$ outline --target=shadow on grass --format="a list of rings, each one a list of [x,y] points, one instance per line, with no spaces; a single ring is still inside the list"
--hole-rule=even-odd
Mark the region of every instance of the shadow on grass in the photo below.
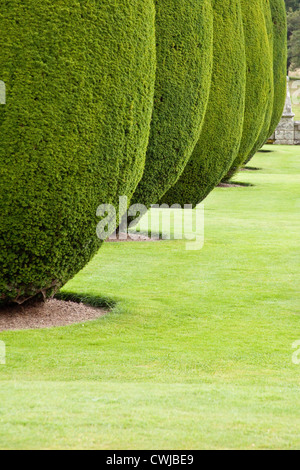
[[[55,295],[55,299],[65,301],[69,301],[77,303],[83,303],[83,304],[98,308],[102,308],[111,310],[115,308],[117,302],[107,297],[100,297],[86,294],[76,293],[60,292]]]
[[[247,166],[243,167],[242,166],[241,171],[262,171],[262,168]]]
[[[255,185],[251,183],[243,182],[236,181],[232,181],[230,182],[240,187],[255,187]]]

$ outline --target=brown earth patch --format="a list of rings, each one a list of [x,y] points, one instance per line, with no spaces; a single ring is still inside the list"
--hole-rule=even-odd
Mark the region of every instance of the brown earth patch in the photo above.
[[[218,186],[218,187],[223,188],[227,188],[240,187],[244,187],[244,185],[236,183],[220,183]]]
[[[98,308],[75,302],[52,299],[45,302],[35,302],[18,305],[7,306],[0,309],[0,331],[11,330],[38,329],[62,326],[84,322],[96,319],[101,317],[108,313],[108,309]]]

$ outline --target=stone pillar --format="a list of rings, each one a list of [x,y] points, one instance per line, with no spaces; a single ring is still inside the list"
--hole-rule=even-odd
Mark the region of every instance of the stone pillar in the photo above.
[[[281,145],[294,145],[295,141],[295,126],[294,119],[295,115],[292,110],[292,106],[290,93],[289,86],[289,77],[287,77],[287,95],[286,102],[282,118],[275,132],[274,140],[274,144]]]
[[[300,121],[295,121],[294,123],[295,127],[295,131],[294,142],[295,145],[300,145]]]

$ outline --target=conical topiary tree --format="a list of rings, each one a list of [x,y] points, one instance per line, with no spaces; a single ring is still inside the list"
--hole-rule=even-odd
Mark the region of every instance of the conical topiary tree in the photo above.
[[[163,195],[177,180],[181,174],[190,156],[199,137],[207,105],[211,82],[213,43],[213,17],[211,5],[211,0],[165,0],[156,2],[156,25],[157,67],[155,91],[154,108],[144,173],[131,202],[142,204],[148,207],[157,202]]]
[[[0,158],[0,303],[21,302],[35,296],[48,296],[67,281],[85,265],[100,246],[96,236],[96,210],[101,203],[115,203],[119,194],[132,195],[142,175],[152,113],[155,76],[155,53],[154,0],[124,0],[120,3],[113,0],[88,0],[81,2],[74,0],[38,0],[11,0],[0,4],[0,76],[6,85],[7,94],[6,105],[0,107],[0,133],[1,137]]]
[[[237,155],[241,141],[245,101],[245,81],[246,69],[245,48],[240,0],[225,0],[221,1],[213,0],[212,4],[214,13],[214,49],[213,58],[214,62],[212,80],[209,102],[200,138],[188,163],[182,175],[174,186],[163,197],[160,202],[170,204],[190,204],[195,205],[205,198],[210,191],[217,185],[228,170]]]
[[[268,138],[272,135],[281,119],[286,99],[286,78],[287,56],[287,23],[285,3],[284,0],[270,0],[273,28],[273,43],[274,47],[273,49],[274,93],[273,111],[270,128],[268,132]]]
[[[284,0],[270,0],[269,7],[270,5],[272,20],[272,34],[273,32],[272,43],[273,47],[271,53],[273,61],[273,66],[272,70],[273,74],[273,92],[274,94],[272,107],[269,101],[269,105],[266,122],[267,124],[270,118],[270,127],[264,126],[261,136],[255,143],[255,145],[242,161],[236,162],[240,165],[235,164],[227,177],[227,179],[233,175],[241,164],[249,162],[255,154],[256,152],[274,132],[281,118],[285,103],[286,95],[286,75],[287,53],[287,31],[286,10]],[[260,113],[260,116],[266,117],[264,114]],[[260,110],[264,110],[263,106]],[[270,18],[268,14],[267,18]]]
[[[262,114],[264,117],[264,123],[260,133],[251,150],[242,163],[248,163],[256,153],[264,144],[270,135],[270,128],[272,120],[274,104],[274,71],[273,67],[274,55],[274,30],[271,12],[270,0],[262,0],[263,5],[265,14],[265,18],[269,41],[271,58],[272,58],[272,62],[270,84],[269,99],[266,108],[261,110]],[[281,45],[284,47],[284,44]]]
[[[272,57],[270,49],[268,34],[265,21],[265,12],[263,6],[263,0],[241,0],[246,52],[246,98],[243,133],[242,140],[238,154],[229,172],[224,178],[226,182],[240,167],[253,149],[253,145],[257,142],[265,122],[265,110],[269,106],[272,78]]]
[[[286,9],[284,0],[270,0],[270,4],[273,30],[273,69],[274,95],[270,125],[270,126],[266,134],[264,134],[261,145],[258,143],[256,150],[251,152],[245,162],[246,164],[252,159],[256,152],[274,132],[281,119],[284,108],[286,97],[286,78],[287,56],[287,26]]]

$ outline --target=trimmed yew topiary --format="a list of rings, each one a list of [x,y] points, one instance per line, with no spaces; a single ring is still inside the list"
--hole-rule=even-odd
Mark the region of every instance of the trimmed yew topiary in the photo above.
[[[269,99],[267,103],[266,107],[261,109],[261,112],[264,119],[264,123],[260,133],[251,150],[242,163],[248,163],[257,152],[265,143],[270,136],[270,128],[273,114],[274,100],[274,80],[273,63],[274,57],[273,53],[274,49],[274,31],[271,12],[270,0],[262,0],[265,17],[266,26],[268,35],[268,41],[270,49],[270,54],[272,61],[271,63],[269,83]],[[284,47],[284,44],[281,45]]]
[[[287,28],[286,9],[284,0],[270,0],[274,36],[273,37],[273,41],[274,49],[273,47],[274,95],[273,111],[268,138],[272,135],[281,119],[286,99],[286,80],[287,58]]]
[[[211,80],[213,43],[213,16],[210,0],[164,0],[156,2],[156,25],[157,67],[153,116],[151,126],[150,137],[143,177],[136,190],[132,202],[143,204],[148,207],[157,202],[170,187],[176,182],[183,171],[199,137],[208,101]]]
[[[0,303],[21,302],[35,296],[48,296],[66,282],[89,261],[101,244],[96,235],[96,209],[102,203],[116,203],[118,195],[132,195],[143,173],[152,112],[155,76],[155,51],[154,4],[152,0],[88,0],[81,2],[74,0],[25,0],[11,0],[0,5],[0,77],[6,84],[7,104],[0,107],[0,207]]]
[[[163,197],[160,202],[170,204],[190,204],[194,206],[204,199],[208,194],[220,181],[229,169],[237,155],[240,146],[242,134],[245,100],[245,81],[246,70],[245,47],[240,0],[212,0],[214,19],[214,40],[213,61],[214,61],[210,96],[204,123],[200,137],[192,155],[177,183]]]
[[[265,124],[265,111],[268,107],[272,92],[271,85],[273,77],[272,70],[272,55],[270,49],[269,39],[265,21],[265,12],[263,6],[262,0],[241,0],[246,52],[246,97],[244,121],[243,134],[241,143],[238,154],[229,172],[223,180],[228,180],[240,167],[248,157],[259,137]]]

